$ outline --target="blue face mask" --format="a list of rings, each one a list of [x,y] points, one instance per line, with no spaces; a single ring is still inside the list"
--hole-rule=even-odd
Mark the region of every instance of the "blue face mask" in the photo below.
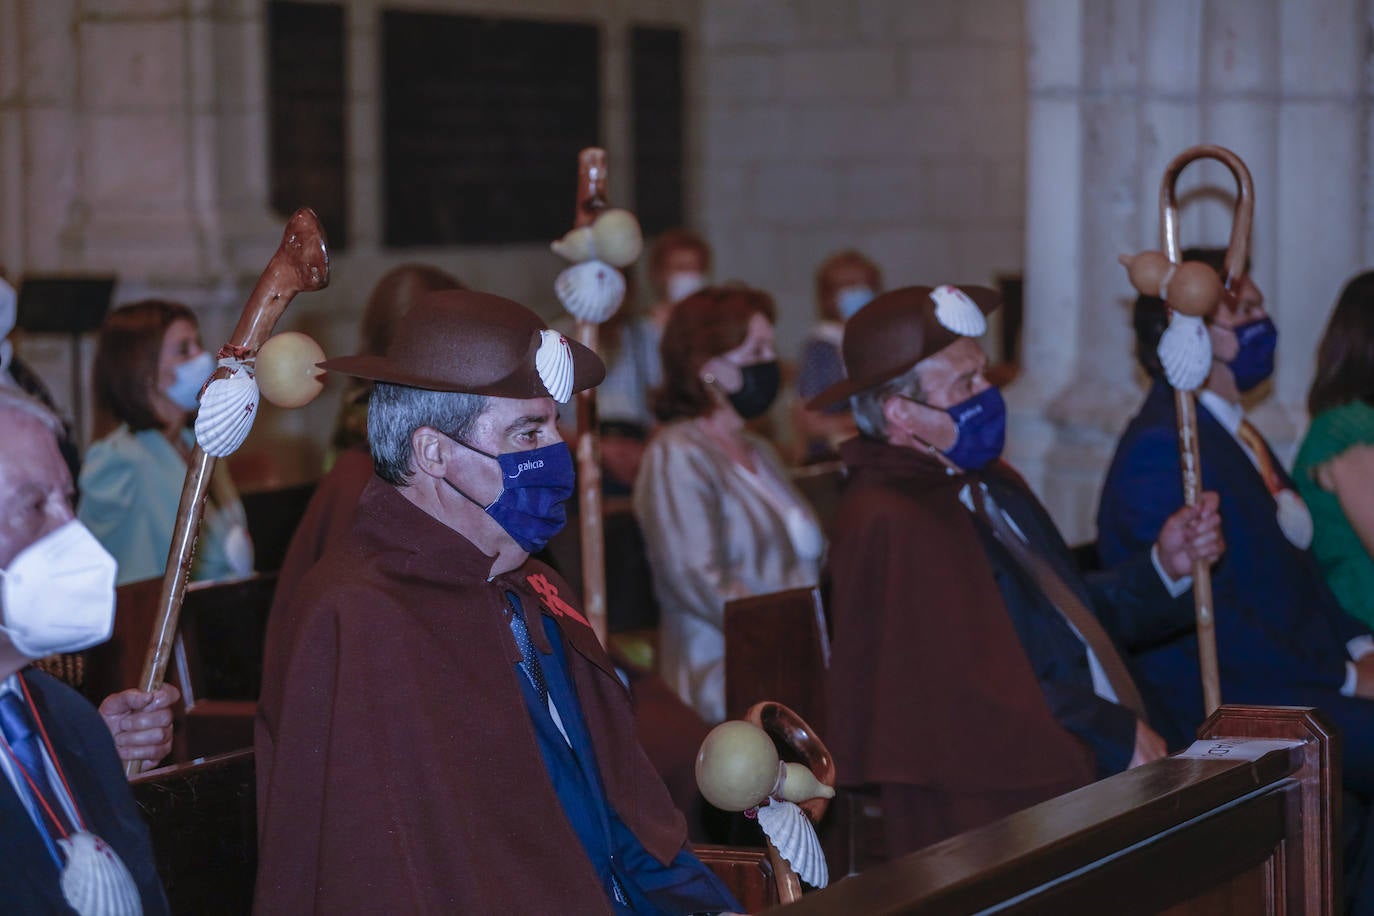
[[[215,358],[207,351],[202,351],[199,355],[178,365],[175,370],[175,379],[172,385],[163,392],[175,405],[186,411],[194,411],[198,406],[199,394],[207,379],[215,370]]]
[[[999,458],[1004,448],[1006,418],[1005,403],[998,388],[990,387],[982,392],[945,410],[955,422],[957,431],[956,442],[943,453],[953,464],[965,470],[979,470]],[[915,402],[939,411],[940,409],[922,402]]]
[[[445,478],[445,482],[457,493],[480,507],[501,526],[522,549],[529,553],[536,553],[566,525],[565,503],[574,494],[576,475],[571,453],[566,443],[560,442],[536,449],[493,455],[454,438],[458,444],[500,463],[502,474],[503,491],[490,505],[483,506]]]
[[[873,290],[864,286],[851,286],[839,290],[836,296],[836,304],[839,312],[843,319],[847,321],[874,298],[875,294]]]
[[[1235,358],[1228,363],[1240,392],[1248,392],[1264,382],[1273,374],[1278,332],[1272,321],[1267,317],[1237,326],[1233,330],[1239,345]]]

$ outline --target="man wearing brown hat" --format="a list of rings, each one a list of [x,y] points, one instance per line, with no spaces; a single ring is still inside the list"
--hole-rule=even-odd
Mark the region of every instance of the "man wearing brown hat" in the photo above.
[[[536,315],[513,301],[469,290],[429,293],[405,317],[385,355],[336,358],[323,367],[376,382],[369,402],[368,433],[376,474],[362,494],[350,532],[302,579],[270,638],[257,726],[260,859],[255,910],[264,913],[351,912],[693,913],[738,908],[728,893],[685,847],[685,824],[634,737],[629,697],[567,584],[551,569],[529,558],[564,524],[563,503],[575,489],[571,456],[557,433],[555,403],[600,382],[605,370],[594,353],[546,328]]]
[[[848,321],[843,347],[847,378],[811,400],[813,409],[849,399],[861,435],[840,446],[850,477],[837,511],[831,552],[833,644],[828,740],[846,782],[879,786],[890,854],[894,857],[1166,753],[1163,740],[1149,727],[1147,709],[1112,639],[1130,646],[1192,625],[1192,604],[1182,598],[1194,556],[1212,560],[1222,552],[1213,496],[1172,516],[1154,547],[1107,580],[1085,580],[1047,512],[1012,469],[1000,461],[1006,412],[999,391],[982,376],[987,361],[975,339],[986,330],[985,315],[1001,304],[996,292],[981,287],[907,287],[879,296]]]

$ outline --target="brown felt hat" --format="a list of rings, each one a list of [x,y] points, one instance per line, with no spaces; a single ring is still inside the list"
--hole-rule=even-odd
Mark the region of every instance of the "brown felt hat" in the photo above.
[[[952,295],[950,287],[913,286],[892,290],[878,296],[845,322],[842,351],[847,378],[822,391],[808,402],[808,408],[818,409],[830,406],[889,381],[963,337],[980,337],[982,332],[965,323],[971,316],[957,312],[960,302],[966,308],[969,300],[984,317],[1001,306],[1001,296],[992,289],[975,286],[953,287],[967,299]],[[964,327],[967,332],[961,333],[953,327]]]
[[[350,376],[423,389],[525,399],[551,396],[564,401],[573,393],[596,386],[606,376],[603,362],[592,350],[551,330],[533,311],[513,301],[495,295],[469,290],[442,290],[425,294],[401,320],[384,355],[357,355],[325,360],[319,367]]]

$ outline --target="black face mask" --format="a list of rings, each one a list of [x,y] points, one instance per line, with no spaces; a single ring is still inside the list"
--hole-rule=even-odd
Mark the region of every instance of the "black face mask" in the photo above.
[[[750,364],[741,367],[742,384],[739,390],[727,395],[730,404],[741,417],[747,420],[755,418],[766,412],[775,400],[780,386],[780,368],[777,360]]]

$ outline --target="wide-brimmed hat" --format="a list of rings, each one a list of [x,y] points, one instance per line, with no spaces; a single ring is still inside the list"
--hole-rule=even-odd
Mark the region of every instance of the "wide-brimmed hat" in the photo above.
[[[563,403],[575,392],[599,385],[605,375],[604,364],[594,351],[550,329],[533,311],[511,300],[472,290],[443,290],[425,294],[400,321],[384,355],[356,355],[326,360],[318,365],[327,370],[366,379],[424,389],[523,399],[550,396]]]
[[[841,349],[847,378],[822,391],[807,403],[810,409],[825,408],[889,381],[963,337],[980,337],[986,330],[985,316],[1001,306],[1001,297],[996,291],[985,287],[944,285],[939,287],[917,286],[891,290],[877,297],[846,321]]]

